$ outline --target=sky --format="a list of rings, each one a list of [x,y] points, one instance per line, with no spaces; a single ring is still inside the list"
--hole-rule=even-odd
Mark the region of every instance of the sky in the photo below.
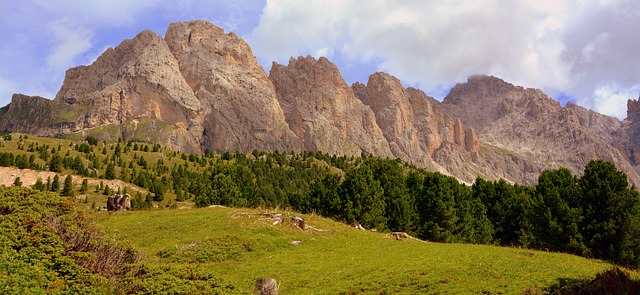
[[[358,81],[366,84],[369,75],[377,71],[386,72],[399,78],[405,86],[417,87],[440,101],[455,84],[465,82],[468,76],[478,74],[494,75],[516,85],[541,89],[550,96],[564,103],[571,101],[587,108],[622,119],[626,118],[626,101],[640,97],[640,4],[635,0],[397,0],[257,0],[239,1],[217,0],[118,0],[101,1],[81,0],[0,0],[0,101],[0,107],[9,104],[13,92],[41,96],[52,99],[60,88],[66,70],[72,67],[91,64],[105,50],[148,29],[164,36],[169,23],[199,19],[208,20],[228,31],[232,31],[249,43],[262,66],[268,72],[273,61],[286,65],[290,57],[305,56],[326,57],[337,65],[348,84]]]

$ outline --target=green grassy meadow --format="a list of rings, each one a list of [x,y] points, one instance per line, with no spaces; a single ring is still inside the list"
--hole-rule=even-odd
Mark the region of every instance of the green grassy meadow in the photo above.
[[[280,284],[280,294],[521,294],[526,288],[537,287],[543,289],[564,280],[591,280],[597,273],[613,268],[611,264],[572,255],[494,246],[462,244],[442,244],[409,239],[393,240],[388,234],[358,230],[347,225],[314,215],[302,215],[313,229],[302,230],[290,224],[291,212],[281,212],[286,215],[285,223],[274,225],[268,216],[259,215],[268,211],[216,207],[212,208],[108,213],[98,213],[95,221],[107,231],[128,240],[144,253],[145,260],[154,263],[183,264],[195,268],[213,269],[220,277],[248,292],[252,290],[254,280],[263,277],[275,278]],[[292,241],[301,241],[300,245],[292,245]],[[637,272],[632,272],[632,277],[638,277]]]

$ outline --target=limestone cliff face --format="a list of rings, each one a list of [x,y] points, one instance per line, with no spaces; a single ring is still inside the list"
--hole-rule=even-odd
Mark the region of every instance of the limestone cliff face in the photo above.
[[[75,127],[68,131],[78,131],[113,124],[125,124],[121,134],[127,139],[156,140],[164,145],[192,151],[199,149],[201,139],[203,118],[199,111],[202,106],[180,73],[178,63],[162,38],[151,31],[143,31],[134,38],[123,42],[116,48],[106,50],[91,66],[80,66],[68,70],[63,85],[53,101],[59,104],[77,104],[77,113],[73,121]],[[169,134],[153,134],[155,130],[145,130],[152,131],[148,138],[136,136],[137,123],[142,119],[151,122],[160,122],[168,128],[157,128],[158,132],[168,132]]]
[[[352,87],[360,100],[374,111],[378,123],[395,157],[412,162],[422,167],[428,167],[448,174],[452,174],[466,181],[472,182],[475,177],[471,163],[479,161],[479,146],[477,137],[473,129],[464,127],[459,119],[454,119],[444,113],[439,102],[417,89],[413,88],[405,89],[397,78],[385,73],[376,73],[370,76],[366,86],[356,82]]]
[[[536,182],[539,174],[546,169],[565,167],[577,174],[582,172],[587,162],[592,159],[601,159],[611,161],[627,174],[632,183],[640,184],[640,178],[629,164],[625,156],[617,146],[620,138],[621,124],[619,120],[588,110],[571,103],[564,107],[537,89],[527,89],[510,84],[494,77],[476,76],[469,78],[467,83],[456,85],[442,103],[443,107],[451,116],[461,118],[462,123],[478,130],[478,137],[485,151],[486,167],[489,174],[522,183],[532,184]]]
[[[50,131],[41,127],[43,126],[56,124],[51,119],[56,117],[59,111],[54,102],[45,98],[37,96],[29,96],[21,94],[14,94],[12,97],[12,102],[7,106],[0,109],[0,125],[4,130],[41,136],[48,136]]]
[[[622,148],[629,161],[634,167],[637,172],[640,173],[640,98],[637,100],[628,100],[627,105],[627,117],[622,123],[622,137],[623,135]]]
[[[265,71],[261,68],[248,45],[233,33],[225,34],[222,29],[206,21],[194,21],[192,22],[174,23],[169,26],[165,39],[179,66],[182,75],[192,90],[202,107],[204,131],[203,138],[204,145],[215,151],[231,151],[272,150],[276,149],[284,151],[301,149],[301,143],[294,133],[290,131],[285,121],[285,117],[276,97],[275,90]]]
[[[381,157],[392,157],[391,152],[383,134],[376,122],[376,118],[372,110],[355,97],[353,90],[346,84],[335,65],[325,58],[317,60],[312,57],[290,59],[288,66],[273,63],[269,77],[275,86],[278,99],[286,115],[286,120],[291,130],[301,139],[305,150],[316,150],[333,153],[340,155],[359,155],[363,152]]]

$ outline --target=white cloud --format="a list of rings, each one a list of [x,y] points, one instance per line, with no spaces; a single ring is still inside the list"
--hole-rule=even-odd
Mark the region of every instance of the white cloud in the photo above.
[[[627,117],[626,116],[627,99],[637,99],[637,97],[640,93],[640,84],[637,84],[626,90],[620,91],[621,87],[614,85],[606,85],[595,88],[593,97],[588,98],[583,101],[584,104],[589,105],[595,110],[604,114],[621,118]]]
[[[621,116],[613,105],[620,99],[605,99],[605,94],[626,95],[640,79],[639,38],[635,37],[640,26],[640,7],[632,0],[615,0],[598,2],[575,0],[536,0],[518,1],[496,0],[424,1],[321,1],[280,0],[268,1],[250,42],[261,61],[266,65],[272,60],[284,63],[291,56],[313,54],[321,50],[336,51],[352,59],[376,64],[379,70],[387,71],[405,82],[436,93],[441,93],[442,85],[451,85],[473,74],[492,74],[519,85],[541,88],[551,94],[564,93],[586,106]],[[597,85],[608,85],[605,92]]]
[[[544,16],[547,10],[562,11],[563,7],[549,1],[548,9],[537,1],[531,6],[510,1],[413,1],[403,2],[381,1],[307,1],[281,0],[268,2],[259,25],[254,31],[252,42],[256,52],[267,64],[270,60],[285,61],[292,55],[312,54],[323,48],[340,50],[349,57],[363,61],[379,60],[378,69],[390,72],[406,82],[432,88],[442,84],[452,84],[476,73],[497,74],[507,78],[526,81],[525,77],[532,77],[540,87],[552,85],[558,81],[559,72],[546,70],[558,61],[557,55],[542,54],[548,50],[558,53],[562,48],[553,40],[546,40],[546,32],[554,30],[558,25],[558,20]]]
[[[51,23],[49,29],[51,33],[53,41],[53,52],[47,57],[47,61],[50,66],[57,68],[65,68],[74,65],[77,57],[91,48],[92,44],[91,40],[93,35],[92,31],[81,26],[67,19],[61,19]]]

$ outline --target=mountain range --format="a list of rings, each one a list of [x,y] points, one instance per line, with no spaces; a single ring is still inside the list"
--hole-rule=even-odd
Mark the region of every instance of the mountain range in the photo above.
[[[640,122],[640,103],[636,100],[628,100],[627,118],[622,121],[567,102],[565,107],[539,90],[517,86],[492,76],[471,76],[466,83],[456,84],[441,102],[412,87],[405,88],[398,79],[386,73],[373,73],[365,84],[357,82],[349,87],[334,64],[326,58],[300,57],[290,59],[287,65],[273,63],[268,75],[259,64],[249,45],[232,32],[228,33],[206,20],[170,24],[164,38],[151,31],[145,31],[113,48],[108,48],[93,64],[68,69],[59,93],[52,99],[14,93],[10,104],[0,109],[0,130],[52,137],[81,138],[90,135],[103,140],[121,139],[159,143],[166,147],[192,153],[263,150],[272,151],[319,151],[339,155],[368,155],[399,159],[458,178],[462,182],[471,183],[477,178],[500,179],[523,184],[535,184],[540,172],[565,166],[578,175],[589,160],[596,159],[611,161],[628,176],[631,184],[640,185]]]

